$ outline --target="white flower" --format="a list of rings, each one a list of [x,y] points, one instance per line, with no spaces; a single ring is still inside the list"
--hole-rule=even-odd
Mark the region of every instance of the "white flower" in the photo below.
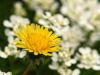
[[[0,75],[12,75],[12,73],[10,72],[6,72],[8,73],[0,71]]]
[[[59,25],[65,26],[69,24],[69,20],[66,18],[64,18],[61,14],[57,14],[49,18],[50,22],[54,25],[60,26]]]
[[[96,0],[61,0],[63,7],[62,5],[61,12],[65,15],[66,15],[75,20],[75,19],[80,18],[78,17],[82,15],[80,14],[85,12],[83,11],[88,11],[95,8],[95,7],[98,3],[98,1]]]
[[[58,55],[57,53],[53,53],[53,56],[51,58],[53,62],[58,62],[58,58],[59,60]]]
[[[38,22],[42,25],[44,25],[44,26],[49,28],[55,31],[56,34],[60,35],[61,33],[60,29],[61,30],[62,30],[67,27],[69,23],[69,19],[68,18],[63,16],[64,15],[58,14],[53,15],[49,12],[46,12],[46,15],[42,15],[44,16],[40,19],[39,20]]]
[[[14,5],[14,11],[16,15],[26,16],[24,15],[26,15],[26,11],[25,10],[23,7],[21,2],[16,2]]]
[[[89,11],[87,12],[86,12],[82,14],[81,15],[79,20],[78,23],[80,26],[88,30],[94,30],[95,29],[93,25],[90,23],[89,24],[89,19],[92,15],[90,14],[93,12]]]
[[[62,14],[66,15],[67,16],[73,21],[78,21],[80,17],[83,12],[83,8],[84,9],[82,4],[78,4],[81,2],[76,1],[66,0],[65,4],[64,2],[60,10]],[[81,0],[81,1],[82,1],[83,0]],[[67,3],[67,1],[68,1],[68,2]],[[75,2],[75,3],[74,4],[74,2]]]
[[[26,18],[22,18],[24,17],[12,15],[10,18],[10,21],[6,20],[4,22],[4,26],[9,28],[13,28],[13,29],[19,26],[20,25],[25,25],[30,23],[28,19]]]
[[[89,20],[89,21],[92,25],[93,26],[97,29],[100,29],[100,5],[98,6],[99,5],[96,6],[94,11],[90,11],[92,12],[90,17]]]
[[[100,40],[100,31],[99,30],[95,30],[97,31],[92,32],[90,36],[90,38],[88,42],[89,45],[93,46],[96,42]]]
[[[80,54],[77,54],[77,56],[80,62],[78,65],[79,68],[91,69],[96,70],[100,70],[100,56],[98,52],[96,51],[98,50],[91,50],[91,48],[87,47],[83,48],[80,48],[79,50]]]
[[[38,10],[48,10],[55,11],[56,7],[57,9],[58,3],[54,0],[24,0],[25,3],[29,5],[28,6],[32,9],[37,11]]]
[[[39,23],[45,25],[45,24],[51,26],[49,25],[57,27],[64,26],[68,25],[69,24],[69,20],[62,15],[61,14],[57,14],[53,15],[49,12],[46,12],[46,15],[42,15],[44,16],[39,20]]]
[[[0,57],[5,59],[6,57],[7,59],[8,55],[2,51],[0,49]]]
[[[20,51],[18,55],[17,56],[17,57],[22,58],[24,58],[26,56],[27,52],[25,50],[21,50],[23,51]]]
[[[62,14],[63,14],[69,17],[72,21],[77,23],[77,24],[85,29],[90,30],[94,30],[95,28],[99,29],[98,28],[100,29],[100,21],[99,17],[100,15],[100,5],[97,0],[61,0],[62,4],[62,6],[60,10]]]
[[[53,63],[49,65],[49,68],[53,70],[57,70],[59,66],[57,62],[51,62]]]
[[[61,75],[79,75],[80,74],[80,70],[78,69],[76,69],[72,70],[67,68],[63,66],[64,67],[60,67],[59,66],[58,71],[60,74]]]
[[[9,56],[14,56],[18,58],[24,58],[25,54],[26,56],[26,52],[27,51],[23,50],[22,51],[17,49],[15,45],[11,45],[9,44],[6,48],[5,46],[5,51],[4,52]]]
[[[22,18],[24,17],[12,15],[10,18],[10,21],[6,20],[5,19],[3,23],[5,27],[6,27],[5,32],[7,36],[13,36],[14,35],[13,31],[14,30],[20,26],[23,25],[29,24],[30,23],[28,19],[26,18]],[[12,30],[8,29],[11,28]]]
[[[9,45],[5,47],[4,51],[1,51],[0,49],[0,57],[3,58],[7,58],[9,56],[15,56],[17,58],[24,58],[26,56],[27,52],[24,50],[18,50],[15,45],[9,44]]]
[[[85,36],[84,32],[82,31],[80,27],[76,26],[72,26],[74,27],[66,27],[61,30],[60,31],[60,35],[61,33],[60,37],[61,35],[64,41],[64,43],[67,47],[68,45],[72,48],[76,48],[80,43],[81,42],[85,41],[84,35]]]
[[[58,58],[59,56],[58,61],[59,62],[63,62],[63,65],[64,63],[67,67],[71,66],[71,65],[76,63],[77,62],[76,58],[72,58],[72,56],[74,52],[74,50],[72,49],[64,48],[63,50],[58,53]]]
[[[3,73],[4,72],[0,71],[0,75],[3,75]]]
[[[17,54],[18,52],[17,48],[13,45],[8,45],[7,48],[6,46],[4,51],[8,56],[12,56]]]
[[[95,6],[95,8],[89,11],[87,11],[82,14],[81,15],[79,21],[78,20],[79,25],[84,27],[89,30],[91,30],[100,29],[100,18],[99,20],[100,14],[100,5],[98,6],[99,5]]]
[[[14,38],[14,30],[22,25],[25,25],[30,23],[30,21],[26,18],[22,18],[24,17],[12,15],[10,18],[10,21],[6,20],[4,20],[4,23],[3,21],[5,28],[6,26],[5,33],[7,37],[8,35],[8,42],[11,43],[13,42]]]
[[[58,70],[58,68],[63,66],[63,64],[66,68],[65,68],[66,70],[68,66],[69,68],[71,65],[76,63],[77,62],[76,58],[72,58],[72,56],[74,52],[74,50],[72,49],[67,48],[63,48],[63,50],[57,53],[53,53],[53,55],[51,59],[52,59],[52,62],[49,66],[49,68],[54,70]]]

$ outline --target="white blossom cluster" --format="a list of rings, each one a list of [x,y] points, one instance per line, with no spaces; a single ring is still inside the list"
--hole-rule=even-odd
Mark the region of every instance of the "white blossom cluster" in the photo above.
[[[85,41],[85,34],[82,29],[82,28],[76,25],[76,24],[72,26],[69,25],[70,22],[68,18],[63,16],[62,14],[57,14],[53,15],[52,16],[50,12],[46,12],[46,15],[43,15],[43,18],[41,18],[38,20],[39,24],[44,25],[44,26],[49,28],[53,30],[54,32],[55,30],[55,33],[62,37],[63,41],[62,47],[63,45],[63,47],[66,46],[64,47],[69,46],[71,48],[73,48],[74,46],[74,48],[78,46],[80,42]]]
[[[58,65],[56,64],[55,63],[52,67],[51,64],[49,67],[54,70],[56,70],[57,70],[59,74],[64,75],[79,75],[80,74],[80,70],[78,69],[76,69],[72,70],[68,68],[64,65],[60,66],[57,67],[55,65]],[[54,68],[53,66],[55,66],[57,69]]]
[[[47,27],[53,30],[54,32],[55,30],[55,33],[62,37],[62,41],[63,41],[61,45],[62,49],[61,51],[57,53],[53,53],[53,55],[51,59],[52,59],[52,63],[49,67],[54,70],[56,70],[62,75],[67,75],[65,74],[70,75],[74,75],[74,71],[76,75],[79,75],[80,74],[80,70],[78,69],[72,70],[69,68],[67,67],[71,67],[72,64],[76,64],[77,62],[77,58],[75,57],[74,59],[73,57],[75,50],[75,48],[81,43],[79,42],[85,41],[84,36],[84,32],[82,32],[81,28],[76,25],[70,26],[69,24],[70,22],[67,17],[65,17],[61,14],[50,15],[52,14],[48,12],[46,12],[46,15],[43,15],[43,18],[40,18],[39,21],[40,24],[45,26],[46,27]]]
[[[2,72],[0,69],[0,75],[12,75],[12,73],[10,72]]]
[[[63,50],[57,54],[58,53],[53,53],[53,55],[51,59],[52,59],[52,63],[53,64],[49,65],[49,68],[53,70],[57,70],[59,74],[60,73],[62,75],[67,75],[65,74],[70,75],[79,75],[80,74],[80,70],[77,68],[73,70],[68,67],[71,67],[72,64],[76,64],[77,60],[77,59],[72,57],[72,56],[74,52],[73,50],[67,48],[66,50]]]
[[[100,14],[100,2],[99,4],[98,0],[61,0],[62,4],[62,6],[60,10],[61,10],[61,13],[67,16],[72,20],[78,23],[78,25],[79,25],[89,30],[94,30],[95,28],[99,28],[100,22],[100,18],[99,20]]]
[[[79,68],[92,69],[96,70],[100,70],[100,55],[97,51],[97,50],[94,49],[93,51],[91,48],[87,47],[83,48],[79,48],[79,53],[81,54],[77,54],[77,57],[80,63],[77,65]]]
[[[18,50],[16,47],[16,46],[9,44],[9,45],[5,47],[4,51],[0,50],[0,57],[5,59],[9,57],[10,56],[15,56],[17,58],[22,58],[26,55],[26,51],[24,50]]]
[[[40,19],[39,17],[38,23],[47,27],[51,29],[62,38],[62,43],[61,45],[62,49],[61,51],[57,53],[53,53],[53,56],[51,58],[52,62],[49,66],[49,68],[53,70],[57,70],[60,74],[61,75],[80,75],[81,71],[80,69],[87,69],[85,70],[91,69],[96,70],[100,70],[100,55],[97,50],[98,49],[92,49],[91,47],[98,41],[100,41],[100,18],[99,20],[100,14],[100,3],[96,0],[61,0],[62,6],[60,8],[60,13],[56,13],[56,14],[49,12],[43,13],[42,15]],[[76,65],[75,73],[73,72],[75,71],[70,68],[71,67],[74,65]],[[86,47],[83,47],[84,46]],[[77,70],[79,71],[76,71]]]
[[[37,11],[39,10],[43,11],[41,10],[49,10],[53,11],[57,8],[58,4],[56,1],[57,0],[23,0],[27,5],[28,3],[28,6],[32,9]]]
[[[23,0],[28,6],[30,9],[35,10],[37,17],[36,15],[37,18],[42,16],[41,15],[41,14],[46,11],[48,11],[48,10],[52,12],[56,12],[57,9],[59,5],[57,1],[55,0]]]
[[[5,29],[5,33],[8,39],[8,46],[5,46],[4,50],[2,50],[4,51],[0,50],[0,57],[3,58],[8,58],[10,56],[15,56],[17,58],[22,58],[27,54],[25,50],[18,50],[15,45],[14,42],[15,37],[14,32],[14,30],[22,25],[25,25],[30,23],[28,19],[26,18],[24,18],[20,16],[13,15],[10,17],[10,21],[8,20],[4,20],[4,25],[6,28]],[[16,40],[17,40],[17,39],[16,38]]]
[[[13,42],[14,38],[14,30],[22,25],[25,25],[30,23],[28,19],[26,18],[24,18],[20,16],[13,15],[10,17],[10,21],[8,20],[4,20],[4,23],[3,21],[5,28],[6,26],[5,33],[7,37],[8,35],[8,41],[9,43]]]
[[[63,28],[68,27],[69,21],[69,20],[62,15],[61,14],[57,14],[53,15],[49,12],[46,12],[45,16],[44,14],[42,14],[42,18],[41,18],[38,20],[40,24],[44,25],[45,27],[52,28],[57,34],[61,34],[62,33],[58,30],[63,30]]]
[[[16,2],[14,5],[14,14],[17,15],[22,16],[26,16],[26,14],[27,14],[25,9],[24,8],[21,2]]]

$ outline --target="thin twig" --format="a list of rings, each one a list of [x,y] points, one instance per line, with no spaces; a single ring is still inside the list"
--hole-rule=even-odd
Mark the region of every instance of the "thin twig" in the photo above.
[[[33,63],[31,59],[30,61],[23,74],[21,75],[30,75],[28,74],[32,66],[32,62]]]

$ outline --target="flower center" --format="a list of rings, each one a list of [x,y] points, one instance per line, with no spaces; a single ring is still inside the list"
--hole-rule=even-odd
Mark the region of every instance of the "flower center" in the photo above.
[[[33,34],[29,34],[27,35],[27,39],[28,39],[26,43],[27,43],[28,46],[27,47],[32,50],[35,50],[39,52],[40,51],[45,50],[49,48],[49,42],[48,44],[49,40],[49,37],[46,36],[40,33],[35,33]],[[29,35],[29,36],[28,37],[28,35]],[[35,36],[34,37],[34,35],[35,35]]]

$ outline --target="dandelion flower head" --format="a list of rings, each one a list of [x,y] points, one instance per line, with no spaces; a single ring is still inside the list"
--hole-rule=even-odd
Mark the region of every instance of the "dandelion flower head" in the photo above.
[[[36,55],[42,54],[46,56],[52,55],[52,52],[56,52],[60,50],[60,46],[59,45],[61,41],[59,37],[58,39],[58,36],[51,31],[47,30],[49,29],[44,27],[43,26],[31,24],[32,25],[24,25],[19,28],[18,27],[15,31],[15,35],[20,39],[16,41],[16,46],[19,48],[23,48],[29,52],[34,53],[32,54]]]

